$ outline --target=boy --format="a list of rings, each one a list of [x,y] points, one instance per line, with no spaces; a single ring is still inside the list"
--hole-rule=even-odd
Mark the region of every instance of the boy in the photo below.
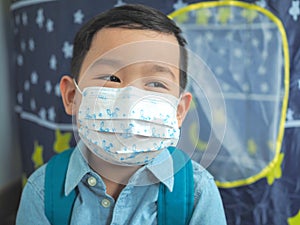
[[[112,9],[96,17],[83,26],[75,37],[72,64],[72,78],[68,76],[62,77],[60,87],[66,113],[73,116],[79,137],[77,147],[72,151],[64,173],[63,190],[65,197],[74,192],[74,201],[70,206],[69,224],[162,224],[158,211],[163,206],[158,203],[161,187],[165,187],[171,192],[176,189],[175,175],[187,161],[182,162],[177,170],[167,146],[176,146],[179,136],[179,129],[188,110],[192,97],[190,93],[184,91],[187,81],[185,40],[181,35],[181,31],[168,17],[156,10],[142,5],[127,5]],[[188,224],[219,225],[226,224],[221,198],[211,175],[196,163],[192,162],[192,174],[193,203],[190,217],[177,224]],[[39,169],[29,178],[22,195],[17,217],[17,224],[50,224],[48,215],[45,211],[47,200],[45,185],[49,179],[55,179],[56,174],[52,177],[46,176],[47,164]],[[171,216],[178,215],[181,211],[174,211]],[[55,207],[60,207],[58,203]]]

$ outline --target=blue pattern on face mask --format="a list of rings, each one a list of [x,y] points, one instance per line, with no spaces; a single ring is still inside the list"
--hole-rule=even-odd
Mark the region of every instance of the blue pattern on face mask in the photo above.
[[[151,100],[150,99],[150,103],[157,105],[155,104],[157,104],[157,100],[153,100],[155,99]]]
[[[115,110],[113,111],[109,110],[111,109],[106,109],[106,111],[107,115],[108,115],[112,118],[118,117],[118,116],[117,112],[121,110],[119,108],[115,108]]]
[[[132,147],[133,152],[138,152],[136,145],[137,144],[133,144]]]
[[[96,117],[96,115],[94,114],[86,114],[85,118],[91,120],[91,119],[95,119]]]
[[[109,128],[105,128],[104,130],[103,126],[104,128],[104,121],[101,121],[99,131],[102,132],[110,132]]]
[[[158,151],[162,149],[163,147],[163,141],[161,141],[159,146],[157,143],[154,143],[153,146],[155,147],[156,151]]]
[[[164,123],[168,123],[168,122],[170,118],[169,114],[168,116],[167,114],[166,116],[163,120]]]
[[[148,117],[144,116],[144,111],[142,108],[140,111],[140,118],[143,120],[150,121],[151,119],[151,118],[149,115]]]
[[[100,94],[96,97],[99,99],[107,99],[107,96],[102,94]]]
[[[133,135],[132,129],[134,126],[134,124],[130,123],[128,128],[125,128],[123,123],[122,125],[121,123],[121,129],[122,127],[123,131],[121,134],[122,137],[127,139],[128,138],[132,137]]]
[[[127,157],[127,159],[132,159],[136,157],[136,156],[140,153],[136,151],[134,152]]]
[[[106,144],[106,140],[103,140],[102,143],[102,148],[107,152],[112,152],[110,150],[113,146],[112,142],[111,144],[110,142],[107,146]]]
[[[155,127],[153,127],[152,130],[152,137],[156,137],[159,138],[160,136],[160,134],[157,134]]]
[[[169,136],[171,138],[175,138],[175,134],[176,130],[174,129],[172,130],[168,130]]]

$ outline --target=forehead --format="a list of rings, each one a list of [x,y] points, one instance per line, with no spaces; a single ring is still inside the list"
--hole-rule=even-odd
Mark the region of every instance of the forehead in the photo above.
[[[169,65],[174,68],[178,69],[180,58],[180,50],[177,39],[174,35],[147,30],[140,30],[120,28],[104,28],[96,33],[92,41],[91,46],[82,64],[80,74],[82,74],[97,62],[101,61],[110,60],[118,61],[121,67],[122,67],[138,63],[149,62]]]

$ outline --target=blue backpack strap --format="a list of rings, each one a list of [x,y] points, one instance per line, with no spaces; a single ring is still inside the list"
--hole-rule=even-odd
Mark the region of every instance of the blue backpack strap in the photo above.
[[[193,212],[194,200],[194,189],[193,170],[191,161],[186,154],[179,150],[172,147],[168,148],[168,149],[172,155],[173,161],[174,171],[178,171],[174,177],[174,187],[171,193],[165,185],[161,183],[159,188],[158,205],[158,225],[181,225],[188,224]],[[49,222],[53,225],[69,224],[71,217],[74,202],[77,194],[74,189],[68,196],[64,196],[64,188],[65,178],[71,153],[73,152],[73,148],[53,157],[48,163],[46,168],[45,185],[45,212]],[[185,164],[185,167],[179,168],[180,167]]]
[[[53,225],[62,225],[62,224],[66,225],[70,223],[72,209],[76,197],[76,193],[74,189],[68,196],[65,196],[64,189],[65,179],[70,157],[73,149],[68,150],[55,156],[48,162],[46,167],[45,182],[45,213],[49,221]]]
[[[172,155],[173,161],[174,172],[177,172],[174,176],[174,185],[173,190],[171,193],[165,185],[161,183],[160,186],[158,200],[158,225],[183,225],[188,224],[192,216],[194,205],[194,188],[193,169],[191,161],[185,153],[180,150],[173,147],[169,147],[168,149]]]

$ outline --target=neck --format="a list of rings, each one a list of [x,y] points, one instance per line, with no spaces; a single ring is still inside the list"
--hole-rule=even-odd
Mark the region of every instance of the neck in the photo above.
[[[128,182],[130,178],[141,166],[124,166],[113,164],[99,158],[89,151],[86,151],[86,158],[88,162],[90,167],[97,173],[100,175],[106,186],[106,192],[114,198],[117,199],[117,198],[122,190],[126,185]]]

